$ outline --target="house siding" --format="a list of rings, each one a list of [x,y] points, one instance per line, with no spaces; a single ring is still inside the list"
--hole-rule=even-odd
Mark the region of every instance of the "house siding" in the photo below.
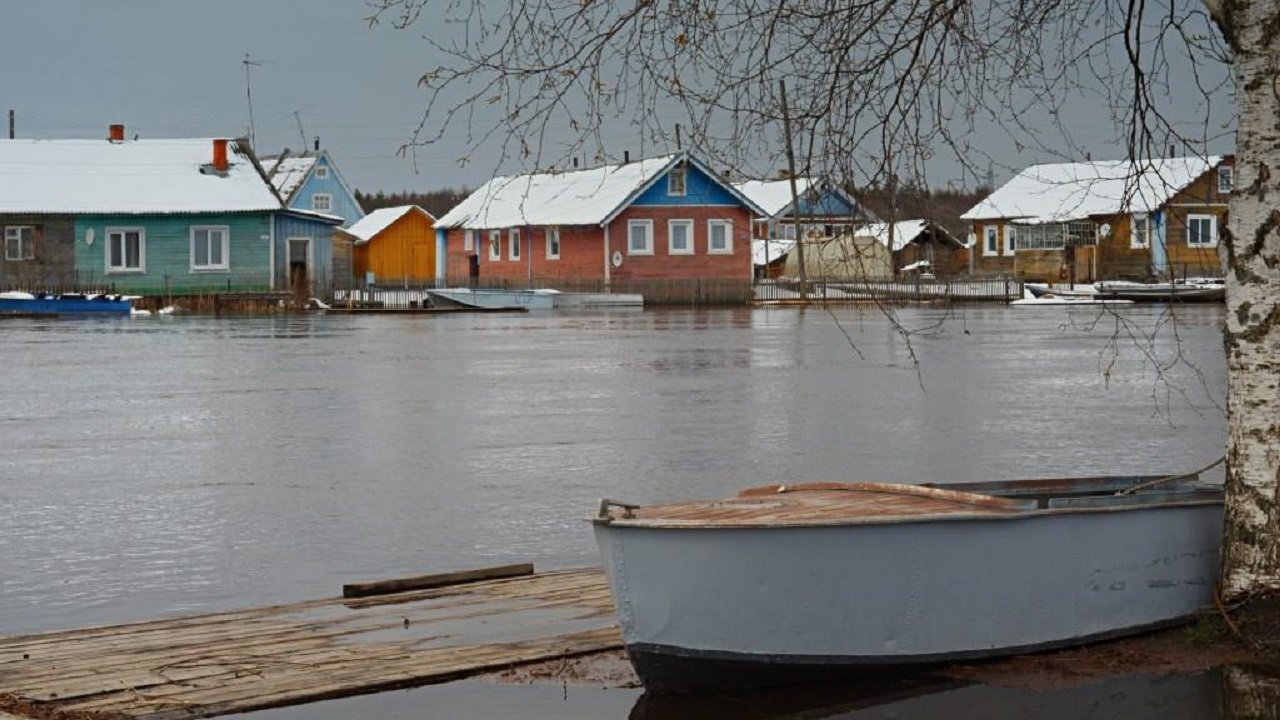
[[[0,216],[0,284],[9,287],[18,287],[34,290],[50,286],[73,284],[77,282],[75,267],[75,223],[71,217],[37,215],[7,214]],[[29,226],[35,228],[35,236],[33,244],[34,258],[27,260],[7,260],[5,256],[3,228],[9,226]]]
[[[352,249],[352,265],[355,276],[363,278],[367,272],[373,272],[377,280],[400,280],[423,281],[435,280],[436,274],[436,237],[432,220],[422,212],[410,211],[365,243],[354,245]]]
[[[309,292],[318,295],[326,294],[333,287],[334,271],[334,223],[321,220],[280,213],[274,216],[275,227],[274,238],[275,245],[273,274],[275,279],[273,289],[284,290],[290,287],[288,263],[289,259],[288,240],[309,238],[311,247],[309,275],[310,285]],[[267,267],[267,259],[263,258],[263,268]]]
[[[753,271],[750,240],[751,215],[745,207],[643,207],[631,206],[609,224],[610,252],[621,251],[624,257],[622,265],[611,270],[611,277],[618,280],[635,279],[718,279],[751,280]],[[653,255],[629,254],[627,244],[628,222],[633,219],[649,219],[653,221]],[[673,255],[669,253],[669,220],[689,219],[693,221],[693,253],[688,255]],[[731,254],[708,253],[709,220],[729,220],[732,224]]]
[[[686,191],[684,195],[668,195],[668,180],[669,172],[661,176],[631,203],[631,207],[642,206],[666,206],[711,205],[736,206],[741,203],[736,197],[717,181],[711,178],[692,163],[686,163]]]
[[[76,217],[74,237],[83,239],[90,229],[95,235],[91,246],[82,241],[74,243],[75,261],[80,283],[109,285],[117,291],[135,294],[189,295],[267,290],[270,282],[268,270],[270,213],[214,214],[153,216],[147,215],[87,215]],[[191,227],[206,226],[227,226],[229,233],[228,270],[210,271],[192,271],[191,266]],[[141,228],[145,232],[144,272],[107,272],[107,228]]]
[[[321,212],[343,218],[342,228],[349,226],[366,215],[341,182],[337,172],[326,155],[322,155],[316,162],[303,184],[296,190],[289,205],[291,209],[314,211],[313,198],[315,194],[329,194],[332,199],[331,209]],[[320,167],[328,167],[328,177],[318,178],[315,170]]]

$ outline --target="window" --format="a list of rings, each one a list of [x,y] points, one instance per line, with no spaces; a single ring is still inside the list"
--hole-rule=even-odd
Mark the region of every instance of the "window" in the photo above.
[[[1193,247],[1216,247],[1218,241],[1216,224],[1216,217],[1211,215],[1187,215],[1187,245]]]
[[[1150,247],[1150,238],[1151,224],[1147,214],[1133,214],[1131,225],[1130,249],[1146,249]]]
[[[668,173],[667,178],[668,183],[667,192],[668,196],[684,196],[686,193],[686,168],[682,165],[675,167]]]
[[[464,252],[473,252],[475,246],[474,231],[469,229],[464,231]]]
[[[1217,170],[1218,193],[1223,194],[1227,194],[1231,192],[1233,185],[1233,167],[1229,166],[1220,166]]]
[[[190,266],[192,271],[229,270],[229,226],[193,226],[190,231]]]
[[[694,253],[693,242],[693,220],[670,220],[668,224],[668,238],[669,244],[668,253],[672,255],[683,254],[690,254]]]
[[[489,259],[495,261],[501,258],[501,230],[491,230],[489,236]]]
[[[708,220],[708,254],[732,254],[732,223],[727,220]]]
[[[33,260],[35,256],[34,252],[35,230],[34,226],[8,226],[4,228],[5,260],[14,261]]]
[[[546,259],[559,259],[561,250],[560,230],[557,228],[548,228],[546,231]]]
[[[985,226],[985,236],[984,255],[991,256],[998,255],[998,226]]]
[[[140,228],[108,228],[106,232],[107,236],[106,250],[107,256],[106,271],[111,273],[134,272],[145,272],[145,231]]]
[[[653,255],[652,232],[652,220],[645,220],[629,220],[628,225],[628,253],[635,255]]]
[[[1005,241],[1003,250],[1003,254],[1007,256],[1014,255],[1017,247],[1017,228],[1011,224],[1004,226],[1005,236]]]
[[[316,178],[320,179],[324,179],[328,178],[329,174],[329,167],[322,165],[318,165],[315,170],[315,174]]]
[[[520,229],[513,228],[509,231],[510,239],[510,260],[520,260],[521,254]]]
[[[332,208],[332,196],[328,194],[317,193],[312,195],[312,210],[318,212],[329,212]]]

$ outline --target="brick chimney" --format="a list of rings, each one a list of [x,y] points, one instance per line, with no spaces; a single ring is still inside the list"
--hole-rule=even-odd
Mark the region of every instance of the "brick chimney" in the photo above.
[[[214,139],[213,142],[212,166],[215,172],[222,173],[226,173],[229,167],[227,150],[228,148],[228,139]]]
[[[108,138],[111,143],[119,143],[124,142],[125,136],[125,126],[122,124],[111,124],[109,127],[109,134]]]

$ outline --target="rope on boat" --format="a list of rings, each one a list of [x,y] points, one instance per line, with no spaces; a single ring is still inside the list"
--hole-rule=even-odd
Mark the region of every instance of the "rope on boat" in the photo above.
[[[1166,483],[1189,478],[1196,477],[1218,465],[1224,463],[1225,459],[1224,455],[1203,468],[1189,472],[1170,475],[1134,485],[1116,492],[1115,496],[1122,496],[1129,495],[1154,486]]]

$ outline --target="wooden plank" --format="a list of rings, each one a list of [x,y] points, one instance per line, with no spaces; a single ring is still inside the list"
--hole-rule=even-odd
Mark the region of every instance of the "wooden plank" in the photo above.
[[[472,581],[467,584],[350,600],[338,598],[141,623],[0,638],[0,708],[50,720],[70,719],[77,712],[155,720],[203,717],[440,682],[517,664],[615,649],[622,643],[613,617],[607,582],[599,569],[573,569]]]
[[[534,571],[533,563],[521,563],[452,572],[343,585],[343,598],[355,598],[396,593],[469,583],[486,580],[532,575]]]

